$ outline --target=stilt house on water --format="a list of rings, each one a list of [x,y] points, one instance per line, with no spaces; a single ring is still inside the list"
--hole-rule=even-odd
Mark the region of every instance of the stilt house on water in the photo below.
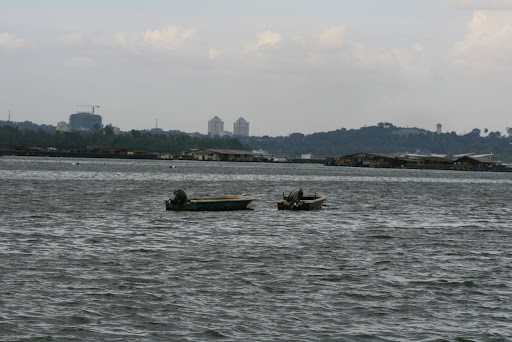
[[[454,169],[459,170],[487,171],[498,171],[503,169],[503,165],[496,161],[492,160],[486,156],[482,156],[468,155],[469,156],[464,156],[455,160],[454,163]]]
[[[402,165],[395,155],[391,154],[381,153],[356,153],[348,155],[339,157],[334,157],[333,164],[340,166],[367,167],[377,167],[390,168],[399,167]]]
[[[255,153],[249,151],[241,150],[219,149],[199,149],[197,150],[192,150],[185,152],[185,155],[190,156],[195,160],[210,161],[254,161]]]
[[[398,155],[383,153],[357,153],[344,156],[327,158],[325,164],[329,165],[358,167],[391,168],[426,169],[449,170],[493,171],[508,171],[511,170],[500,162],[492,160],[485,155],[467,155],[455,160],[447,158],[435,156],[415,155]]]
[[[425,169],[448,170],[453,169],[454,161],[450,159],[441,157],[427,156],[408,156],[404,157],[398,159],[402,161],[402,165],[404,168],[419,169]]]

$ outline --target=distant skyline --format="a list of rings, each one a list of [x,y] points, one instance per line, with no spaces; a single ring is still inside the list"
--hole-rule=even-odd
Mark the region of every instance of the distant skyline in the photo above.
[[[512,124],[512,0],[363,0],[359,1],[259,0],[120,1],[5,0],[0,3],[0,111],[0,120],[7,120],[11,109],[11,120],[57,125],[58,121],[69,121],[69,115],[83,110],[78,104],[100,105],[95,112],[102,115],[104,124],[112,123],[124,130],[154,128],[156,119],[161,129],[206,133],[206,124],[214,115],[231,124],[242,116],[251,123],[251,136],[278,136],[298,132],[308,134],[389,122],[401,127],[417,127],[435,131],[437,122],[443,124],[443,131],[469,132],[474,128],[505,132]]]

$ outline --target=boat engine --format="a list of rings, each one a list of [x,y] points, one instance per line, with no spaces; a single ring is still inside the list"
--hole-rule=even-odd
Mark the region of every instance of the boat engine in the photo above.
[[[188,198],[186,193],[181,189],[178,189],[173,192],[174,197],[175,198],[171,199],[171,203],[179,207],[183,207]]]
[[[292,207],[298,204],[298,203],[301,199],[303,195],[303,190],[299,188],[294,190],[287,196],[286,200]]]

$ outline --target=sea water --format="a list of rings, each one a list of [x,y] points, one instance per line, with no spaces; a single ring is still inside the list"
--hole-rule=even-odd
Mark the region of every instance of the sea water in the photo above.
[[[498,173],[329,167],[315,164],[284,164],[52,158],[4,157],[0,159],[0,341],[197,341],[221,339],[228,341],[509,341],[512,334],[512,174]],[[179,187],[191,197],[206,195],[247,194],[256,197],[253,210],[229,212],[166,212],[163,200]],[[298,186],[306,192],[325,193],[328,197],[323,210],[306,212],[278,211],[276,202]]]

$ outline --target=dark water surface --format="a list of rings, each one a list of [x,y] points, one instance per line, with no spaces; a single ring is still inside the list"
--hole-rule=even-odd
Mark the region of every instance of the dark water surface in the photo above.
[[[197,341],[221,339],[228,341],[510,341],[512,326],[512,174],[440,171],[369,169],[290,164],[187,162],[1,157],[0,162],[0,341]],[[258,198],[252,211],[232,212],[166,212],[163,201],[175,188],[182,188],[191,196],[245,192]],[[277,212],[276,200],[296,187],[329,195],[326,208],[315,212]]]

